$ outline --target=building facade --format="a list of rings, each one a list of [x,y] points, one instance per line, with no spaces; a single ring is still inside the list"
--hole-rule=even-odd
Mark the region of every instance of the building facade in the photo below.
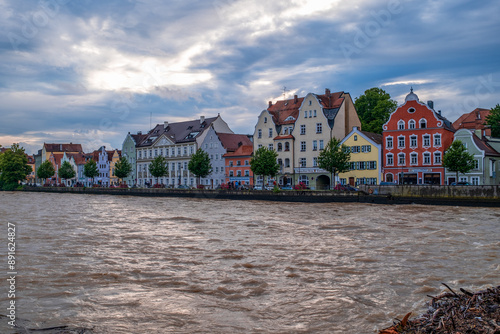
[[[380,162],[382,159],[382,135],[359,130],[356,126],[340,143],[349,147],[350,155],[350,171],[345,173],[340,173],[338,176],[341,184],[355,186],[366,184],[374,185],[379,184],[382,179],[382,168]]]
[[[122,145],[122,154],[127,160],[131,164],[132,168],[131,172],[128,177],[123,179],[124,183],[132,186],[137,184],[137,158],[136,146],[147,136],[142,134],[142,132],[137,132],[137,134],[132,134],[129,132],[126,137]]]
[[[276,150],[278,154],[278,162],[280,166],[280,171],[277,180],[280,185],[292,185],[302,182],[312,189],[327,189],[330,184],[330,173],[319,168],[317,160],[320,152],[328,143],[330,139],[335,138],[341,140],[355,127],[362,126],[349,93],[343,92],[332,93],[326,88],[325,93],[321,95],[310,93],[300,99],[296,94],[293,99],[278,101],[274,104],[270,101],[268,108],[260,113],[254,134],[254,151],[263,146]]]
[[[247,135],[228,133],[217,133],[212,125],[207,131],[207,135],[202,143],[200,148],[205,151],[209,155],[212,168],[212,173],[205,178],[201,178],[201,184],[205,187],[211,188],[213,189],[218,187],[226,181],[227,172],[226,168],[227,164],[223,156],[227,153],[236,151],[241,145],[252,145],[251,141]]]
[[[137,174],[138,186],[150,186],[157,182],[170,187],[178,187],[179,185],[196,186],[196,179],[195,175],[191,174],[188,169],[188,164],[191,157],[201,145],[205,139],[207,132],[211,125],[216,132],[225,133],[233,133],[226,122],[218,115],[217,117],[207,118],[201,116],[199,120],[194,120],[183,122],[172,123],[166,122],[157,125],[147,133],[145,137],[136,147]],[[160,155],[166,157],[169,173],[170,174],[157,180],[149,173],[149,166],[154,158]]]
[[[225,180],[226,184],[231,184],[232,187],[238,188],[240,187],[252,189],[254,185],[254,176],[250,165],[250,161],[252,157],[253,151],[253,145],[241,145],[234,151],[226,153],[223,157],[224,157],[226,166],[226,175]]]
[[[384,152],[383,165],[384,181],[389,182],[396,182],[400,184],[433,184],[442,185],[446,184],[445,170],[442,164],[442,158],[446,149],[450,146],[453,140],[454,130],[450,122],[438,112],[434,111],[432,100],[426,104],[420,102],[417,95],[413,93],[413,88],[410,93],[406,96],[405,103],[397,108],[390,116],[388,121],[383,126],[383,138]]]
[[[475,164],[474,169],[467,173],[458,175],[458,180],[455,172],[446,171],[446,176],[447,184],[451,184],[454,182],[467,182],[472,185],[496,185],[500,184],[500,175],[499,171],[500,167],[500,154],[488,144],[488,140],[484,137],[482,137],[482,131],[481,131],[462,128],[454,133],[454,140],[459,140],[464,144],[468,152],[474,156]]]

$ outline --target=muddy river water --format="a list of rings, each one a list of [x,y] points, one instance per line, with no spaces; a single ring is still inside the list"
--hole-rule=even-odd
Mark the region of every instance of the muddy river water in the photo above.
[[[412,310],[415,315],[424,310],[427,298],[444,290],[441,281],[455,288],[480,289],[500,284],[500,209],[410,205],[392,206],[345,203],[319,204],[195,199],[0,192],[1,248],[7,254],[7,227],[10,222],[16,226],[16,321],[20,328],[14,329],[8,325],[8,272],[7,255],[0,260],[0,271],[5,279],[0,284],[0,333],[22,333],[25,328],[46,328],[60,326],[92,328],[94,333],[373,333]]]

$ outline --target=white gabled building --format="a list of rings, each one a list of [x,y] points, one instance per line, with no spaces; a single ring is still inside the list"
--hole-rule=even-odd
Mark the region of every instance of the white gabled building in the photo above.
[[[226,133],[233,133],[225,121],[219,115],[215,117],[207,118],[201,115],[200,119],[182,122],[170,123],[166,121],[162,124],[159,124],[149,131],[136,146],[137,177],[137,184],[140,186],[150,186],[158,182],[149,172],[149,166],[153,159],[159,155],[167,157],[169,175],[159,179],[158,183],[172,187],[176,187],[180,185],[196,186],[196,177],[189,172],[188,168],[188,164],[191,157],[201,145],[211,127],[217,132]]]

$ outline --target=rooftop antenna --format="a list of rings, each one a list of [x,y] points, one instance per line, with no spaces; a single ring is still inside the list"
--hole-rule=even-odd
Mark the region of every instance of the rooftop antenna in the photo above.
[[[290,91],[285,87],[287,86],[283,86],[282,90],[283,88],[283,98],[285,101],[286,97],[285,99],[286,93],[286,92]]]

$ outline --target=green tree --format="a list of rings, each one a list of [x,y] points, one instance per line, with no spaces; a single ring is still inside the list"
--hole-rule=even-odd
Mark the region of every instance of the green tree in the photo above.
[[[382,132],[382,125],[387,122],[391,113],[396,110],[397,102],[391,99],[390,95],[380,88],[375,87],[366,90],[364,94],[355,99],[355,103],[354,104],[361,122],[362,130],[365,131],[381,134]]]
[[[0,155],[0,181],[11,189],[13,185],[17,185],[21,181],[25,180],[27,176],[32,172],[32,168],[28,164],[28,159],[23,148],[16,143],[14,143],[11,148]]]
[[[92,180],[92,185],[94,182],[94,178],[99,175],[99,171],[97,167],[97,163],[93,160],[89,160],[84,166],[84,171],[83,173],[85,177],[93,179]]]
[[[158,156],[153,160],[149,166],[149,171],[151,175],[157,178],[156,184],[157,182],[158,184],[158,179],[159,177],[168,176],[168,170],[167,161],[165,157],[161,155],[159,156]]]
[[[132,166],[125,156],[122,156],[118,162],[116,162],[115,167],[114,175],[120,179],[127,178],[131,172],[132,170]]]
[[[491,126],[491,128],[492,134],[491,132],[492,137],[496,137],[500,138],[500,105],[498,104],[493,108],[491,109],[490,114],[486,119],[486,123]]]
[[[72,166],[71,165],[68,161],[64,161],[61,166],[61,167],[58,172],[60,178],[64,180],[66,179],[70,179],[74,177],[75,177],[76,173]]]
[[[273,150],[269,149],[265,147],[260,147],[255,153],[250,162],[252,172],[256,175],[262,175],[264,180],[266,176],[274,177],[278,172],[280,168],[279,164],[277,162],[278,153]]]
[[[46,183],[46,179],[51,177],[55,174],[55,170],[52,164],[49,160],[46,160],[40,165],[37,171],[37,174],[38,178],[44,179],[44,184]]]
[[[192,156],[188,164],[188,170],[195,175],[198,179],[198,184],[201,184],[201,179],[211,174],[213,170],[208,153],[202,150],[203,149],[198,149]]]
[[[475,166],[475,160],[473,155],[468,152],[464,144],[460,140],[455,140],[448,149],[445,153],[442,160],[442,165],[450,171],[456,173],[456,180],[458,183],[458,174],[461,173],[465,174],[472,170]]]
[[[318,166],[321,168],[330,172],[332,176],[331,180],[332,190],[336,174],[346,172],[350,170],[350,154],[349,147],[343,144],[341,145],[341,141],[333,137],[328,143],[324,150],[319,154],[318,159]]]

